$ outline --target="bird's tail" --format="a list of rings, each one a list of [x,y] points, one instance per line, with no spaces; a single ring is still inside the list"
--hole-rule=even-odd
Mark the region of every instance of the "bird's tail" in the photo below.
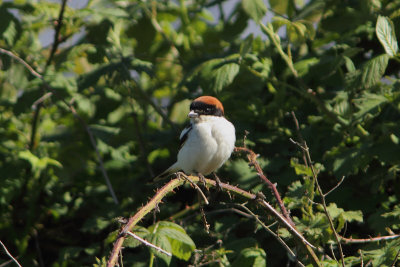
[[[175,163],[166,170],[162,173],[156,176],[153,180],[153,182],[157,182],[166,178],[173,173],[174,173],[180,170],[177,163]]]

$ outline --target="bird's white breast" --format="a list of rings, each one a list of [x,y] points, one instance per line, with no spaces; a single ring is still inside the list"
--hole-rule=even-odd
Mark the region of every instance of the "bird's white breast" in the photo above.
[[[230,122],[223,117],[207,116],[202,116],[192,120],[192,128],[184,145],[179,152],[177,162],[185,173],[189,174],[198,172],[205,175],[217,170],[230,156],[233,151],[235,142],[235,128]]]

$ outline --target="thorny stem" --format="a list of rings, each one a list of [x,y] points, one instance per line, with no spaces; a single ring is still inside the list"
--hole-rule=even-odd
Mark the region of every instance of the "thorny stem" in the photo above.
[[[271,182],[264,174],[259,164],[256,160],[257,156],[252,150],[245,147],[235,147],[235,151],[248,153],[247,154],[247,156],[251,166],[253,166],[256,170],[258,175],[268,186],[272,192],[277,201],[278,204],[284,216],[292,226],[294,224],[290,216],[285,207],[278,191],[277,190],[276,185]]]
[[[118,238],[114,243],[113,249],[107,264],[107,267],[112,267],[116,264],[124,241],[128,232],[146,215],[156,208],[161,201],[165,196],[176,188],[184,184],[185,180],[177,178],[179,179],[173,179],[156,192],[152,199],[136,213],[136,214],[129,218],[128,222],[121,228]],[[310,257],[311,263],[315,266],[321,266],[318,259],[310,246],[312,246],[284,217],[270,205],[262,199],[258,199],[256,195],[243,190],[235,186],[223,183],[219,183],[221,187],[226,190],[251,200],[256,200],[256,202],[259,206],[263,207],[289,230],[289,232],[307,248],[307,252]],[[206,184],[209,186],[216,187],[217,185],[216,181],[209,179],[205,179]],[[203,182],[198,176],[190,176],[190,179],[195,183]]]

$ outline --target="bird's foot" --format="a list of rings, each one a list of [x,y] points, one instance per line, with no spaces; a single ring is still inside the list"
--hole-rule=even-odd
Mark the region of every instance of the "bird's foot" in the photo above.
[[[222,186],[222,183],[218,176],[217,177],[216,173],[213,173],[216,183],[216,187],[218,192],[223,192],[224,190]],[[230,199],[232,199],[230,192],[227,190],[225,190],[227,193]]]
[[[219,178],[216,174],[217,173],[213,173],[216,183],[216,186],[217,190],[222,192],[223,191],[223,187],[221,186],[221,182]]]
[[[208,189],[204,175],[200,173],[198,173],[198,178],[199,176],[200,181],[207,190],[208,191],[210,190]]]

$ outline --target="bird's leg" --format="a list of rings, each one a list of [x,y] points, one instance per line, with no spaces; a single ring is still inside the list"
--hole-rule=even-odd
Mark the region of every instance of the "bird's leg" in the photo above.
[[[221,182],[219,178],[216,174],[217,173],[213,172],[213,176],[214,176],[216,182],[216,186],[218,190],[219,191],[223,191],[223,189],[221,185]]]
[[[214,176],[216,182],[216,186],[217,190],[222,192],[223,191],[224,191],[222,186],[221,183],[222,185],[221,181],[218,176],[217,176],[215,172],[213,172],[213,176]],[[227,189],[226,191],[230,199],[232,199],[230,192]]]
[[[199,173],[197,173],[198,177],[199,177],[201,182],[202,182],[203,186],[207,189],[208,192],[208,187],[207,187],[205,178],[203,174]]]

